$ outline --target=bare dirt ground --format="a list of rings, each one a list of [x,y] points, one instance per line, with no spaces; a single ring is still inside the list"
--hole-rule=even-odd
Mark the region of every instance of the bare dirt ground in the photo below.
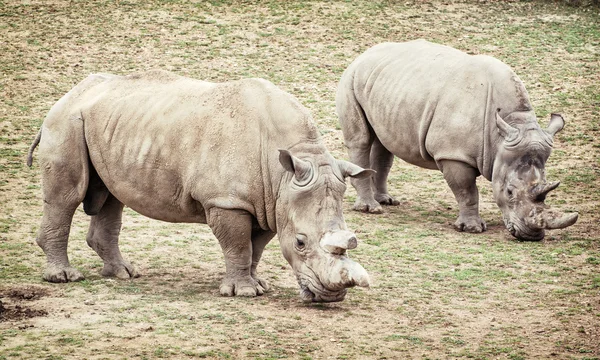
[[[0,1],[0,359],[237,358],[361,359],[462,358],[491,359],[600,359],[600,141],[600,9],[588,6],[571,7],[562,2],[442,1],[423,2],[215,1]],[[525,82],[542,125],[547,123],[551,111],[564,114],[568,126],[555,137],[555,149],[547,165],[548,178],[563,183],[546,201],[560,211],[578,211],[581,219],[569,229],[550,231],[542,242],[523,242],[513,239],[504,228],[487,180],[479,179],[482,217],[488,222],[488,232],[474,235],[455,232],[452,225],[459,210],[440,172],[422,170],[397,160],[390,176],[390,192],[402,202],[378,217],[350,211],[356,192],[349,186],[344,210],[349,227],[359,235],[359,247],[350,254],[371,273],[371,289],[351,289],[344,302],[324,305],[302,304],[292,271],[280,252],[276,239],[267,248],[260,271],[274,289],[258,298],[222,298],[217,291],[225,267],[219,245],[206,225],[168,224],[148,219],[126,208],[120,248],[144,275],[129,282],[100,277],[102,262],[84,242],[89,218],[79,209],[73,223],[69,247],[70,260],[87,278],[82,283],[48,284],[41,279],[46,257],[34,241],[41,215],[39,168],[25,166],[26,152],[50,106],[90,73],[104,72],[122,74],[156,67],[208,81],[224,81],[248,77],[264,77],[297,97],[311,111],[332,154],[347,159],[335,112],[335,88],[344,68],[368,47],[384,41],[404,41],[421,37],[475,54],[490,54],[509,64]]]

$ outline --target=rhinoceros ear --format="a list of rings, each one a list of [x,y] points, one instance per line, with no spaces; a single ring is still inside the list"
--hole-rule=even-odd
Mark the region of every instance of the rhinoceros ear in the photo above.
[[[349,176],[355,178],[360,179],[369,177],[374,175],[377,171],[370,169],[364,169],[352,163],[342,160],[336,160],[341,171],[344,177],[344,178]]]
[[[279,160],[282,166],[288,171],[293,173],[295,177],[298,182],[302,183],[312,178],[312,169],[311,164],[307,161],[302,160],[292,155],[289,151],[279,149]]]
[[[552,136],[553,136],[564,128],[565,122],[562,116],[559,114],[552,113],[550,121],[547,128],[545,130],[546,132]]]
[[[496,116],[496,123],[499,130],[500,134],[505,140],[505,141],[510,142],[516,139],[519,133],[518,129],[515,128],[505,122],[499,114],[501,109],[497,109]]]

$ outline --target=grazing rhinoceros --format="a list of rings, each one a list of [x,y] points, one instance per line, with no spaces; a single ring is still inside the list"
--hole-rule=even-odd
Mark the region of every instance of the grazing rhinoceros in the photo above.
[[[148,217],[165,221],[207,223],[220,243],[225,258],[226,274],[220,286],[220,293],[225,296],[259,296],[270,287],[256,275],[256,269],[264,248],[277,232],[283,254],[295,272],[303,301],[326,302],[343,300],[348,287],[369,285],[368,275],[363,267],[348,258],[345,251],[357,247],[357,238],[347,228],[342,215],[342,204],[346,177],[367,177],[374,173],[347,162],[334,159],[324,146],[309,113],[296,99],[265,80],[250,79],[218,84],[195,80],[160,71],[127,76],[91,75],[72,89],[51,108],[29,153],[28,166],[32,160],[32,153],[39,142],[43,189],[43,215],[37,241],[48,257],[44,279],[51,282],[65,282],[83,279],[82,273],[70,266],[67,254],[67,241],[74,211],[83,202],[84,211],[92,217],[86,241],[104,261],[102,275],[126,278],[139,276],[131,264],[122,258],[118,245],[124,204]]]
[[[344,72],[338,87],[336,103],[339,117],[351,161],[360,166],[373,168],[377,172],[373,179],[353,179],[352,183],[359,194],[353,209],[375,213],[382,212],[381,204],[397,205],[398,201],[388,194],[386,180],[395,155],[407,162],[421,167],[441,170],[459,205],[459,215],[455,225],[459,231],[480,232],[486,230],[486,223],[479,217],[476,177],[480,175],[492,181],[494,197],[503,214],[505,225],[512,235],[520,239],[539,240],[544,237],[544,229],[565,228],[577,221],[578,213],[562,215],[545,209],[544,200],[547,193],[558,186],[558,182],[546,183],[544,167],[552,149],[553,135],[563,128],[564,120],[559,114],[552,114],[548,127],[544,131],[540,128],[523,83],[507,65],[489,56],[471,56],[452,48],[419,40],[403,43],[385,43],[374,46],[358,57]]]

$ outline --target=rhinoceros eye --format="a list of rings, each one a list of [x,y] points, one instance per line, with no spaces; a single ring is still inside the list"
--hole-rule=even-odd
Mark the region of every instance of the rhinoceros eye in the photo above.
[[[307,239],[306,235],[302,234],[297,234],[296,237],[295,246],[298,250],[302,250],[305,248]]]

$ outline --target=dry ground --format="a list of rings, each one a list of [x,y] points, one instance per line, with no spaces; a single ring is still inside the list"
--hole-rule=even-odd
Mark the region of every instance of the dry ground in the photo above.
[[[345,359],[418,358],[598,359],[600,355],[600,142],[600,9],[591,7],[571,7],[555,2],[355,1],[338,2],[246,1],[10,1],[0,2],[0,359],[259,358]],[[27,149],[51,105],[89,73],[104,72],[122,74],[156,67],[205,80],[218,81],[263,76],[296,96],[311,110],[329,148],[336,157],[346,158],[335,113],[334,91],[343,69],[359,54],[376,43],[424,38],[471,52],[492,55],[511,65],[526,83],[541,123],[546,124],[550,112],[562,112],[568,123],[555,140],[555,150],[547,166],[548,177],[563,183],[546,201],[559,210],[580,212],[580,221],[570,228],[550,232],[542,242],[518,242],[505,231],[488,182],[480,180],[482,213],[490,228],[484,235],[457,234],[452,227],[458,208],[440,173],[416,168],[397,160],[390,178],[390,189],[403,203],[376,217],[350,211],[355,194],[349,187],[344,208],[348,225],[360,235],[360,246],[351,253],[372,274],[372,289],[352,289],[343,303],[307,306],[299,300],[295,281],[275,239],[268,247],[260,270],[274,289],[262,297],[247,299],[218,297],[218,285],[225,268],[219,246],[206,225],[160,223],[126,210],[121,240],[123,252],[144,274],[140,279],[125,281],[100,278],[101,261],[85,243],[88,217],[78,209],[72,230],[69,252],[73,264],[88,278],[81,283],[47,284],[41,280],[45,257],[34,241],[41,214],[39,169],[24,166]]]

